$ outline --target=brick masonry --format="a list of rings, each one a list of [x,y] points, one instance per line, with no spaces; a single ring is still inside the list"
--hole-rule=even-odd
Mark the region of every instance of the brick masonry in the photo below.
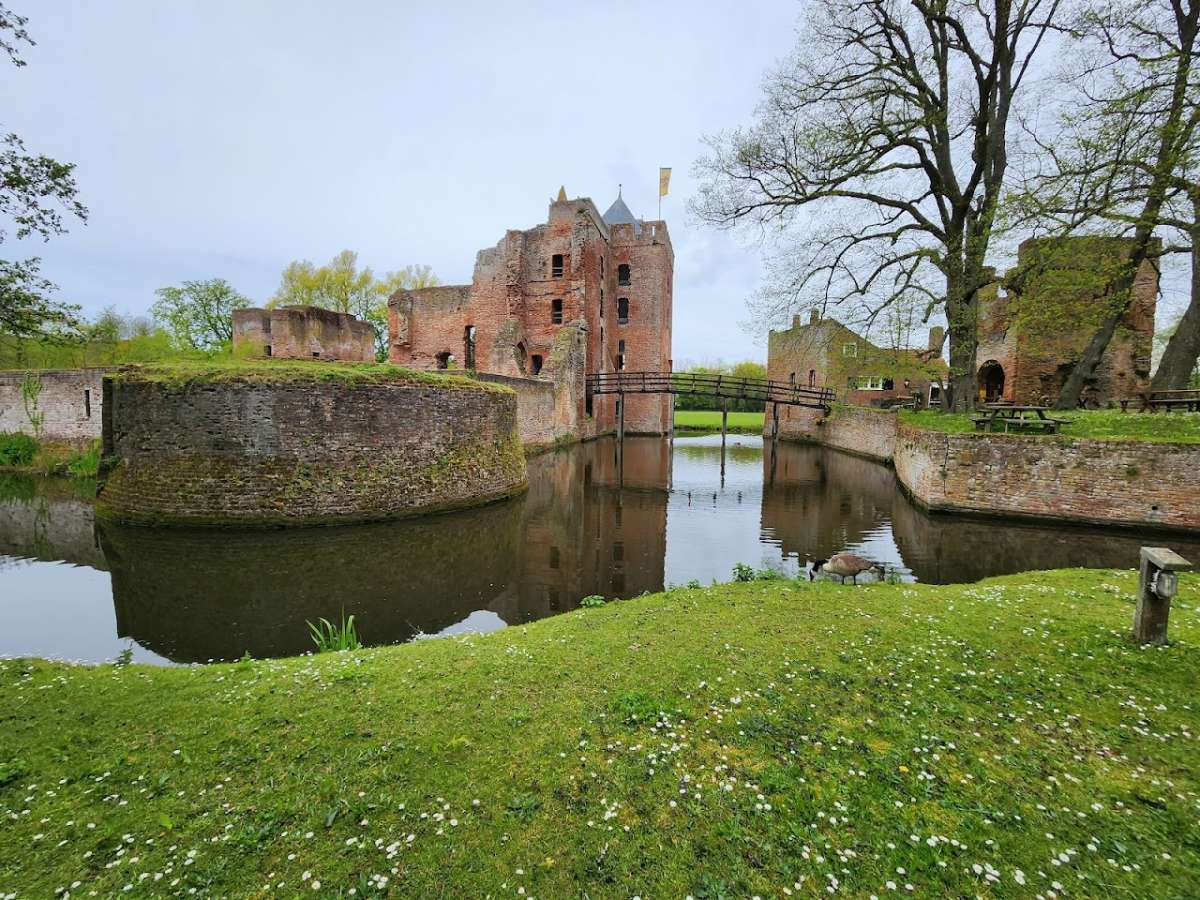
[[[44,415],[42,437],[49,440],[78,442],[99,438],[101,434],[102,404],[102,380],[107,368],[87,368],[70,370],[14,371],[0,372],[0,432],[35,433],[23,403],[22,386],[28,374],[40,380],[42,387],[38,400],[38,408]]]
[[[351,362],[375,362],[374,330],[371,325],[348,313],[341,313],[312,306],[298,305],[267,309],[255,308],[234,310],[232,318],[234,351],[248,355],[303,359],[315,358]]]
[[[520,493],[527,485],[524,458],[516,426],[517,396],[504,388],[459,380],[445,386],[407,379],[364,381],[313,378],[296,381],[226,380],[171,384],[123,371],[105,378],[105,457],[114,459],[98,498],[98,511],[105,517],[137,524],[275,525],[336,523],[402,517],[480,504]]]
[[[946,433],[917,428],[900,422],[895,412],[839,406],[827,419],[814,410],[781,421],[780,438],[818,443],[894,465],[899,482],[915,501],[926,509],[1098,524],[1200,530],[1200,445],[976,433]]]
[[[588,197],[552,201],[546,223],[527,230],[509,230],[496,246],[478,252],[472,284],[399,291],[389,301],[389,361],[414,368],[462,368],[510,378],[549,379],[546,367],[565,328],[582,335],[585,373],[671,370],[673,250],[665,221],[608,224]],[[587,397],[584,383],[561,384],[554,408],[555,422],[521,423],[522,434],[570,433],[583,439],[612,428],[616,420],[616,396]],[[626,432],[661,434],[670,430],[672,404],[669,394],[627,397]],[[549,408],[545,404],[525,403],[521,415],[543,415]],[[574,409],[563,398],[563,390],[570,390]]]

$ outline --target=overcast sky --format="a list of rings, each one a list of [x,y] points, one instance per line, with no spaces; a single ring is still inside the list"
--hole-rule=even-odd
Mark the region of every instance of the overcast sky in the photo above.
[[[527,228],[545,220],[548,202],[561,185],[607,209],[620,184],[635,215],[655,216],[658,166],[674,167],[671,192],[662,205],[676,251],[674,349],[677,362],[765,357],[765,343],[737,327],[761,274],[759,251],[744,240],[687,222],[686,202],[696,189],[689,173],[704,134],[750,121],[764,71],[791,48],[800,7],[792,0],[516,3],[252,0],[242,2],[5,0],[22,15],[38,45],[25,53],[28,67],[0,69],[5,129],[22,134],[31,150],[76,163],[82,198],[92,211],[88,224],[29,252],[43,255],[45,274],[90,315],[110,305],[123,313],[145,313],[158,286],[220,276],[259,303],[273,292],[284,264],[299,257],[323,263],[344,247],[359,251],[361,262],[381,271],[424,262],[446,283],[469,282],[477,250],[497,243],[507,228]]]

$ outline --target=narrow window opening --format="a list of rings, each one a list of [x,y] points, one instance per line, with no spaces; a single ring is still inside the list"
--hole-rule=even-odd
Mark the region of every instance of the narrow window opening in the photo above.
[[[629,264],[620,264],[618,267],[618,284],[622,286],[629,286],[631,283],[631,270]]]
[[[551,276],[555,278],[561,278],[564,274],[564,254],[554,254],[552,257]]]
[[[789,381],[791,386],[795,386],[796,382],[796,373],[792,372],[789,377]]]
[[[808,387],[815,387],[816,373],[815,369],[810,369],[808,375]]]
[[[91,418],[91,402],[90,389],[84,389],[84,396],[85,418]]]
[[[553,324],[562,324],[563,320],[563,299],[553,299],[552,304],[551,319]]]
[[[543,356],[535,354],[530,357],[531,371],[531,375],[539,375],[542,369],[543,363]]]
[[[312,354],[311,354],[313,358],[319,358],[321,354],[320,353],[319,351],[313,351]]]
[[[449,368],[449,363],[452,358],[452,354],[448,351],[442,351],[435,355],[437,368],[443,370]]]
[[[618,324],[628,324],[629,320],[629,310],[630,306],[628,298],[618,298]]]
[[[270,357],[273,355],[272,350],[272,346],[268,344],[264,348],[266,357]]]
[[[476,367],[476,330],[474,325],[466,325],[464,331],[464,355],[466,368],[473,371]]]
[[[589,417],[593,416],[593,395],[589,390],[585,395],[585,414]]]
[[[618,340],[618,348],[617,365],[618,371],[623,371],[625,368],[625,340]]]

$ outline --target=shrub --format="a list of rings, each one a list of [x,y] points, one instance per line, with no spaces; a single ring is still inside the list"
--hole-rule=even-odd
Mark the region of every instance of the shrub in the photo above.
[[[590,595],[583,598],[580,602],[580,606],[584,608],[590,608],[599,607],[605,605],[606,601],[604,597],[599,595]]]
[[[739,562],[734,565],[732,570],[733,580],[736,582],[749,582],[755,580],[755,570],[752,566]]]
[[[39,442],[32,436],[18,432],[13,433],[0,433],[0,466],[27,466],[32,462],[39,448]]]

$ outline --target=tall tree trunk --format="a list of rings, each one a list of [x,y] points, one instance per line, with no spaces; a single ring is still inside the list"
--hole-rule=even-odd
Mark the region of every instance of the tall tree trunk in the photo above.
[[[1190,302],[1174,333],[1169,340],[1151,384],[1153,390],[1174,390],[1187,388],[1200,354],[1200,191],[1196,191],[1192,198],[1194,212],[1192,225],[1189,231],[1191,242],[1191,281]]]
[[[977,331],[977,274],[972,275],[973,266],[964,266],[961,254],[957,254],[950,260],[946,274],[947,288],[946,312],[949,347],[949,390],[945,396],[944,407],[954,410],[969,410],[974,407],[976,392],[975,370],[978,336]]]

